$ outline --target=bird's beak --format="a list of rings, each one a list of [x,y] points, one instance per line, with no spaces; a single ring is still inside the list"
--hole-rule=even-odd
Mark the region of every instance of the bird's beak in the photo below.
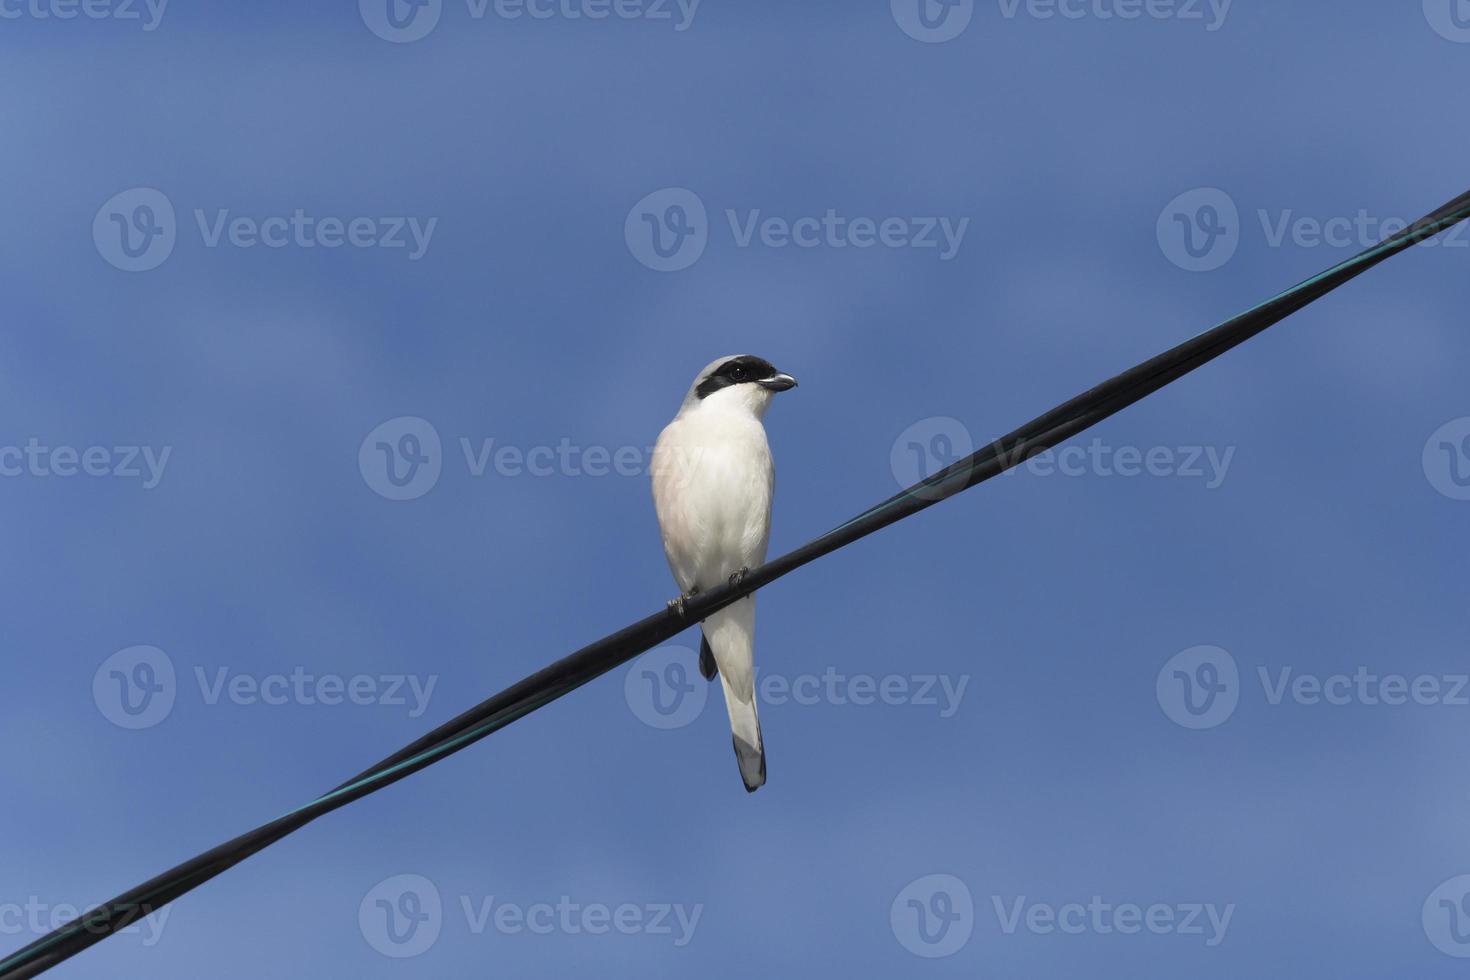
[[[784,373],[778,373],[774,377],[760,381],[759,384],[765,388],[774,392],[778,392],[788,390],[797,387],[798,383],[795,378]]]

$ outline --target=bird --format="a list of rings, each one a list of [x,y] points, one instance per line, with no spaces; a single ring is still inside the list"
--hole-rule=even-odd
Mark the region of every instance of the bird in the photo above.
[[[764,562],[769,538],[774,482],[774,467],[763,420],[775,394],[797,387],[797,381],[761,357],[745,354],[718,358],[698,373],[674,419],[660,432],[651,460],[652,492],[665,554],[681,595],[668,604],[682,616],[685,601],[701,591],[742,580],[750,569]],[[754,690],[754,645],[755,599],[752,594],[709,616],[701,624],[700,674],[709,682],[719,675],[730,721],[735,752],[745,790],[752,793],[766,782],[766,762]]]

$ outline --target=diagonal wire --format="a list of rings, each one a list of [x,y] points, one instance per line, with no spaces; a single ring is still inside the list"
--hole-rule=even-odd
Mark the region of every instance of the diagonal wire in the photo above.
[[[0,980],[18,980],[36,976],[147,915],[319,817],[392,784],[468,746],[618,666],[765,585],[821,557],[1020,464],[1105,419],[1230,350],[1387,259],[1470,217],[1469,191],[1385,241],[1227,321],[1091,389],[806,544],[753,570],[740,583],[724,585],[688,599],[683,616],[671,609],[649,616],[556,662],[467,711],[313,801],[169,870],[43,937],[0,962]]]

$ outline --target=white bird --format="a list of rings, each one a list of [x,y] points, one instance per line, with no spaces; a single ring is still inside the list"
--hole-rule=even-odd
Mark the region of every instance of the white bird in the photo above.
[[[665,553],[682,596],[671,604],[681,607],[687,597],[740,577],[766,560],[775,472],[762,420],[775,393],[795,387],[798,382],[760,357],[739,354],[714,361],[698,374],[674,420],[659,435],[652,462],[653,495]],[[765,783],[766,766],[755,697],[753,654],[755,603],[751,595],[703,620],[699,671],[708,680],[720,675],[731,725],[735,751],[744,785],[751,793]]]

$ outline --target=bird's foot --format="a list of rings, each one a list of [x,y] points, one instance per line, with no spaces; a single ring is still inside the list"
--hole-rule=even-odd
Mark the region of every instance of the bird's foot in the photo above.
[[[685,604],[687,600],[692,598],[698,594],[699,590],[697,587],[692,589],[674,599],[669,600],[667,604],[668,608],[676,613],[681,620],[686,618]]]
[[[750,573],[750,569],[747,565],[729,576],[729,585],[733,587],[741,585]]]

